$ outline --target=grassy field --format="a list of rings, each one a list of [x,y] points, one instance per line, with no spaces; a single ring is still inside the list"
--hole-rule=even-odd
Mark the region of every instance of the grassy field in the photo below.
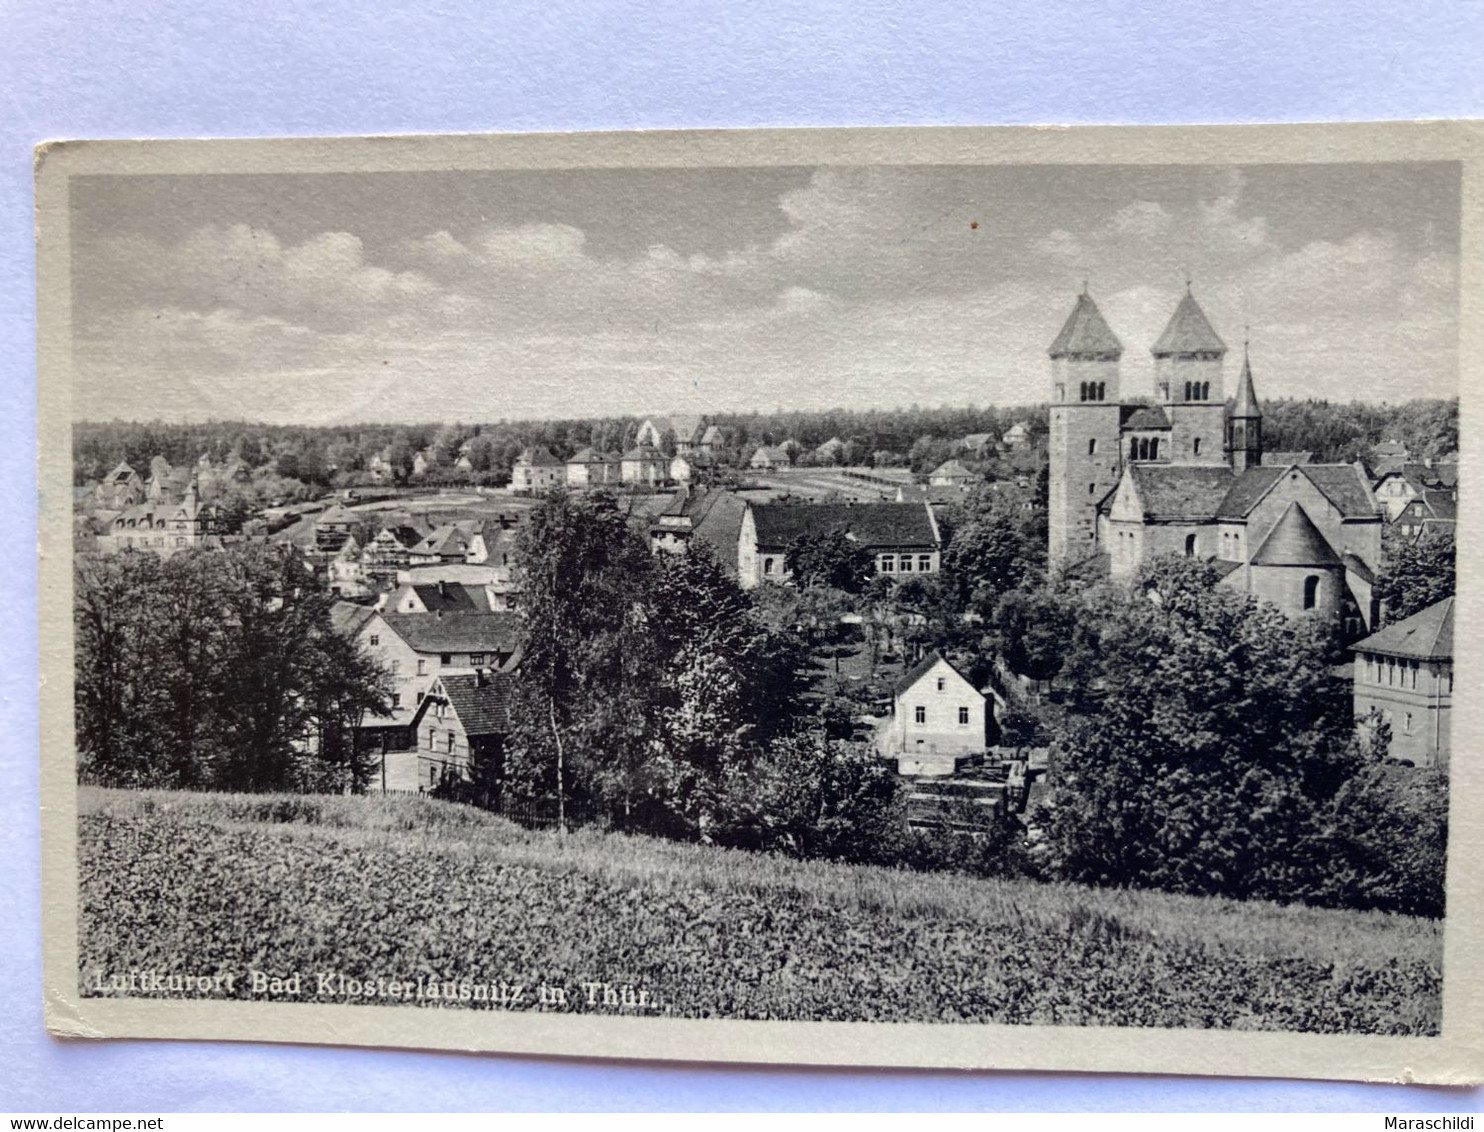
[[[130,972],[236,976],[188,993],[252,998],[249,971],[302,981],[277,987],[279,999],[392,1002],[389,988],[450,984],[454,997],[416,1000],[429,1006],[509,1006],[516,1009],[603,1010],[696,1017],[1098,1024],[1420,1034],[1438,1032],[1441,976],[1441,925],[1409,918],[811,863],[586,831],[568,837],[529,832],[481,811],[417,797],[378,798],[196,795],[83,789],[80,820],[81,973],[84,993],[103,993]],[[604,1004],[599,984],[633,988],[626,1001]],[[460,986],[503,989],[462,999]],[[360,981],[320,982],[326,972]],[[561,989],[539,1001],[537,986]]]

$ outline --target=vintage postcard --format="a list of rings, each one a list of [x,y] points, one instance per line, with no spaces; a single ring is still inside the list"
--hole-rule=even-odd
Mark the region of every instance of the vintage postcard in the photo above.
[[[41,698],[47,1024],[58,1037],[224,1038],[704,1061],[1268,1075],[1452,1083],[1484,1080],[1484,783],[1476,658],[1457,650],[1480,635],[1478,456],[1484,406],[1484,124],[1446,122],[1255,127],[890,129],[220,141],[60,141],[38,150]]]

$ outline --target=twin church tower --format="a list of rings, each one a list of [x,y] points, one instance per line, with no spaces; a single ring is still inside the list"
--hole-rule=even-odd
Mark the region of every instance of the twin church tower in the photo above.
[[[1049,349],[1053,376],[1049,438],[1049,559],[1052,567],[1072,565],[1100,552],[1098,512],[1130,464],[1225,466],[1237,474],[1262,463],[1261,413],[1253,387],[1250,366],[1245,359],[1234,405],[1228,410],[1222,370],[1227,349],[1188,288],[1151,352],[1155,362],[1155,404],[1121,402],[1120,367],[1123,348],[1084,286],[1071,313]]]

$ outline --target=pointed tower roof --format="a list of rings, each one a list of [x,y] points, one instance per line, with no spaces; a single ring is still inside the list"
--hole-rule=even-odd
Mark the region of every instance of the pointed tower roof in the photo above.
[[[1299,503],[1294,500],[1275,524],[1251,560],[1251,565],[1270,566],[1342,566],[1342,561]]]
[[[1204,353],[1224,354],[1227,348],[1214,330],[1188,288],[1161,336],[1152,348],[1152,354],[1157,357],[1179,354]]]
[[[1244,341],[1244,356],[1243,365],[1238,385],[1238,391],[1231,416],[1238,418],[1261,418],[1262,412],[1254,388],[1247,345]]]
[[[1078,297],[1073,310],[1049,349],[1049,356],[1053,359],[1064,357],[1095,358],[1117,360],[1122,355],[1122,345],[1085,289]]]

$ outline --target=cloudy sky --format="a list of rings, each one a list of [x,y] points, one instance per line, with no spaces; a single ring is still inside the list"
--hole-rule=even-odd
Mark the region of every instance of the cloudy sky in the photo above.
[[[1278,167],[871,167],[112,177],[73,178],[72,238],[77,415],[84,418],[248,418],[279,422],[430,421],[710,410],[1028,403],[1049,396],[1047,350],[1084,279],[1124,346],[1124,391],[1153,392],[1148,351],[1189,280],[1215,326],[1237,353],[1247,324],[1259,395],[1391,400],[1456,394],[1459,173],[1454,164]]]

